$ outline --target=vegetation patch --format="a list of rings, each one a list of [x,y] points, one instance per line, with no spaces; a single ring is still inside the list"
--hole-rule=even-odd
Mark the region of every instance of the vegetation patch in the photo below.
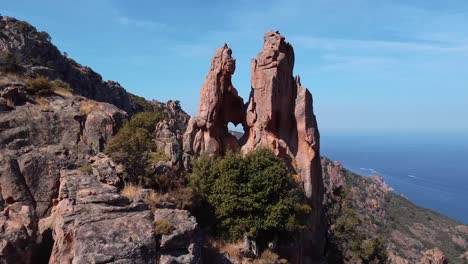
[[[73,90],[69,84],[64,82],[60,80],[56,80],[50,81],[47,77],[43,76],[36,76],[38,77],[27,79],[26,82],[26,90],[33,94],[44,95],[48,95],[54,93],[63,93],[61,94],[69,93],[71,94]]]
[[[93,167],[89,164],[87,164],[82,166],[78,169],[82,172],[88,173],[88,174],[92,173],[93,169]]]
[[[154,111],[154,109],[153,105],[144,98],[136,95],[130,94],[131,100],[142,108],[143,111],[150,112]]]
[[[155,232],[158,235],[168,235],[172,233],[175,229],[174,225],[169,221],[165,219],[160,219],[162,220],[157,220],[154,222]]]
[[[135,200],[139,198],[141,194],[142,187],[138,185],[128,184],[129,185],[125,185],[121,192],[121,195],[130,199],[131,200]]]
[[[165,115],[160,112],[143,112],[134,115],[130,121],[125,122],[123,126],[115,136],[110,140],[105,149],[105,153],[111,157],[117,162],[123,164],[125,169],[124,174],[124,181],[128,184],[140,185],[146,187],[153,187],[157,189],[161,188],[155,180],[153,166],[155,160],[161,160],[165,158],[161,155],[152,139],[152,135],[157,123],[164,119]]]
[[[230,241],[235,241],[246,236],[256,240],[267,240],[276,235],[286,234],[301,231],[305,226],[305,219],[311,209],[304,201],[297,186],[283,161],[268,150],[260,149],[243,156],[237,153],[229,153],[222,159],[213,160],[208,157],[201,157],[193,162],[193,171],[190,177],[190,184],[201,201],[199,213],[197,218],[208,226],[212,225],[214,228],[213,233]]]
[[[329,263],[340,263],[344,259],[351,259],[353,263],[383,263],[386,259],[386,254],[382,239],[373,237],[365,231],[366,226],[372,225],[372,223],[361,217],[353,205],[356,200],[349,188],[338,187],[333,190],[333,195],[327,207],[327,217],[329,229],[328,248],[329,246],[328,259]]]
[[[87,115],[91,113],[98,105],[95,101],[91,100],[85,100],[81,102],[80,101],[80,105],[79,110],[82,114]]]
[[[34,94],[38,94],[42,95],[51,94],[53,91],[53,86],[52,84],[47,77],[43,76],[38,76],[38,77],[26,80],[26,89],[30,92]]]

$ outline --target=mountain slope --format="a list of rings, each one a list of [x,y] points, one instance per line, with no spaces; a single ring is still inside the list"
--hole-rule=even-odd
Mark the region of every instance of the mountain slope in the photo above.
[[[144,101],[127,92],[119,83],[111,81],[104,81],[101,76],[90,68],[81,65],[66,55],[61,53],[51,42],[50,36],[45,32],[38,32],[36,28],[24,21],[19,20],[10,17],[0,16],[0,58],[8,57],[16,62],[22,71],[28,76],[41,75],[47,76],[50,80],[59,79],[70,84],[76,94],[98,101],[110,103],[116,106],[130,114],[144,110]]]
[[[426,251],[436,248],[440,249],[450,263],[466,263],[468,254],[467,248],[468,234],[468,226],[431,210],[416,206],[404,197],[395,193],[379,176],[366,177],[355,174],[344,168],[338,163],[322,157],[322,163],[324,174],[324,179],[327,192],[325,199],[327,205],[329,221],[331,225],[330,232],[332,236],[342,232],[348,241],[352,239],[349,234],[335,227],[340,217],[348,217],[353,214],[357,215],[360,220],[351,227],[366,237],[379,238],[383,242],[386,253],[391,263],[416,263],[424,256]],[[338,240],[340,244],[345,244],[341,251],[346,256],[351,256],[353,249],[342,240]],[[337,207],[342,208],[350,208],[351,213],[340,210],[336,211]]]

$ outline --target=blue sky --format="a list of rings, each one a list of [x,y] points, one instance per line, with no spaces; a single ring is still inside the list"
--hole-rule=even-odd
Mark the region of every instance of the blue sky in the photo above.
[[[404,1],[354,0],[254,1],[250,0],[228,1],[183,1],[69,0],[13,1],[1,0],[0,13],[28,21],[39,29],[49,32],[55,45],[82,64],[90,66],[106,79],[118,81],[129,91],[147,98],[160,100],[177,99],[190,115],[197,112],[199,92],[215,50],[226,42],[232,49],[238,64],[232,81],[245,101],[250,93],[250,62],[262,48],[263,32],[267,30],[279,30],[294,47],[296,55],[295,74],[300,74],[303,85],[309,88],[314,97],[314,106],[321,132],[449,132],[467,133],[468,126],[468,1],[432,1],[420,0]]]

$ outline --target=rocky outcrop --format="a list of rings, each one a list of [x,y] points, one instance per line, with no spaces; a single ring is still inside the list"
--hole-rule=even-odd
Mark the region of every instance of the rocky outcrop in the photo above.
[[[431,249],[424,252],[423,256],[419,262],[419,264],[446,264],[447,262],[443,253],[440,249],[436,248],[432,249]]]
[[[185,164],[188,165],[190,156],[197,154],[204,153],[211,155],[217,155],[224,154],[228,149],[235,150],[240,148],[237,139],[229,131],[227,126],[230,121],[235,125],[243,122],[243,102],[242,98],[238,96],[237,90],[232,85],[231,78],[235,70],[235,60],[231,57],[232,51],[226,44],[223,47],[217,50],[211,62],[211,65],[201,90],[200,97],[198,115],[190,119],[183,141],[184,159]]]
[[[259,147],[267,147],[275,151],[277,155],[284,157],[295,171],[300,179],[305,195],[313,209],[304,244],[303,253],[306,264],[309,259],[318,259],[323,255],[324,249],[325,226],[323,222],[322,207],[323,186],[320,159],[320,141],[317,123],[313,110],[312,96],[308,90],[301,85],[299,76],[293,78],[294,54],[292,46],[277,32],[265,32],[263,51],[259,53],[257,60],[252,60],[251,67],[252,90],[247,109],[246,118],[247,130],[245,135],[246,141],[241,150],[246,152]]]
[[[162,220],[169,222],[174,228],[170,233],[161,235],[159,241],[159,264],[194,263],[200,263],[201,251],[201,238],[195,217],[191,216],[189,212],[185,210],[169,209],[156,209],[154,212],[154,217],[155,223]]]
[[[108,184],[114,186],[119,187],[123,187],[123,180],[122,182],[123,174],[123,166],[115,164],[111,158],[106,155],[102,153],[98,153],[97,155],[90,158],[89,161],[90,165],[92,168],[92,172],[97,178],[100,182]]]
[[[0,156],[8,156],[17,163],[18,175],[23,177],[29,191],[33,196],[37,211],[40,216],[44,215],[51,206],[52,199],[57,193],[60,167],[75,166],[97,152],[102,151],[105,143],[119,128],[127,114],[111,104],[99,103],[79,97],[65,97],[54,95],[45,97],[29,97],[28,102],[20,105],[13,105],[13,110],[0,114]],[[3,161],[0,167],[7,166]]]
[[[0,96],[9,102],[9,108],[0,114],[0,227],[0,263],[32,263],[26,259],[33,256],[37,250],[36,239],[38,219],[48,215],[53,204],[53,200],[57,197],[60,181],[60,168],[75,168],[88,163],[87,159],[96,152],[101,151],[105,143],[116,131],[123,121],[127,114],[113,105],[91,101],[79,96],[64,96],[58,95],[34,96],[27,93],[22,82],[16,83],[1,83],[0,88]],[[96,166],[97,172],[103,180],[111,182],[116,178],[112,175]]]
[[[321,172],[319,134],[316,119],[313,113],[312,96],[308,90],[302,86],[299,76],[293,78],[294,54],[292,46],[277,32],[266,32],[264,38],[264,46],[257,59],[252,60],[251,69],[252,91],[246,108],[242,108],[242,100],[237,94],[231,83],[231,76],[234,72],[234,61],[231,56],[231,51],[226,45],[216,51],[211,66],[200,94],[200,102],[198,116],[191,119],[184,135],[184,161],[187,166],[190,156],[203,154],[216,155],[222,154],[229,149],[240,150],[245,153],[255,149],[265,147],[271,149],[279,156],[283,157],[292,170],[296,173],[305,195],[313,210],[306,233],[303,237],[304,247],[302,251],[304,261],[318,260],[324,255],[325,227],[323,222],[322,207],[323,185]],[[243,124],[245,132],[244,136],[239,140],[226,129],[229,122]]]
[[[41,221],[41,232],[50,228],[53,232],[53,238],[54,242],[49,263],[150,263],[156,259],[156,242],[151,212],[145,204],[139,203],[130,203],[129,199],[120,195],[116,187],[99,181],[95,175],[78,170],[61,170],[60,185],[58,200],[53,208],[50,217]]]

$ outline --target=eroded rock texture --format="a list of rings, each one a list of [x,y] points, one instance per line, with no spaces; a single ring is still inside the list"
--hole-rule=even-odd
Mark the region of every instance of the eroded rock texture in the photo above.
[[[105,182],[99,181],[96,175],[78,170],[62,170],[60,177],[60,186],[57,204],[52,209],[51,217],[41,220],[41,229],[52,228],[54,243],[49,263],[150,263],[156,259],[156,242],[152,220],[152,213],[144,203],[131,203],[127,198],[120,195],[116,187]],[[115,183],[112,179],[110,183]]]
[[[284,158],[291,169],[295,171],[302,187],[306,198],[313,209],[308,228],[303,237],[302,257],[306,263],[323,257],[325,236],[325,227],[323,222],[322,207],[323,187],[320,158],[320,139],[316,119],[313,112],[312,97],[311,93],[301,85],[299,76],[293,78],[294,54],[292,46],[286,42],[284,37],[277,32],[266,32],[264,38],[264,46],[257,59],[252,60],[251,67],[251,73],[252,91],[246,108],[242,107],[242,100],[237,94],[231,83],[231,76],[234,71],[234,61],[231,57],[231,50],[225,46],[217,51],[212,61],[210,70],[201,91],[198,116],[191,119],[187,130],[184,136],[184,151],[186,156],[203,154],[216,155],[222,154],[228,149],[239,149],[245,153],[261,147],[265,147],[273,150],[275,154]],[[235,124],[240,123],[244,124],[245,135],[238,141],[232,135],[228,133],[227,126],[230,121]]]
[[[0,85],[0,98],[9,101],[9,108],[0,113],[0,263],[32,263],[31,259],[38,250],[36,242],[37,238],[37,224],[39,219],[48,215],[54,200],[57,196],[60,182],[60,168],[78,167],[87,163],[88,157],[102,150],[105,143],[116,131],[123,121],[127,114],[113,105],[91,101],[81,97],[53,95],[42,97],[36,97],[26,93],[23,82],[13,83],[3,81]],[[98,171],[104,179],[112,179],[112,176],[103,171]]]
[[[185,210],[169,209],[156,209],[154,213],[154,218],[155,222],[163,220],[168,221],[173,225],[174,230],[167,234],[162,235],[159,241],[159,263],[162,264],[184,263],[191,264],[200,263],[201,249],[201,240],[200,231],[195,217],[191,216],[189,212]]]
[[[231,122],[236,125],[243,122],[243,100],[238,95],[237,91],[233,86],[231,82],[231,77],[234,73],[235,69],[235,60],[231,57],[232,51],[226,44],[223,47],[217,50],[213,58],[205,81],[201,89],[198,115],[190,119],[184,136],[183,149],[185,153],[184,158],[185,165],[188,165],[190,156],[195,154],[206,153],[210,155],[219,155],[230,149],[238,149],[239,147],[237,140],[233,135],[229,133],[227,125]]]

